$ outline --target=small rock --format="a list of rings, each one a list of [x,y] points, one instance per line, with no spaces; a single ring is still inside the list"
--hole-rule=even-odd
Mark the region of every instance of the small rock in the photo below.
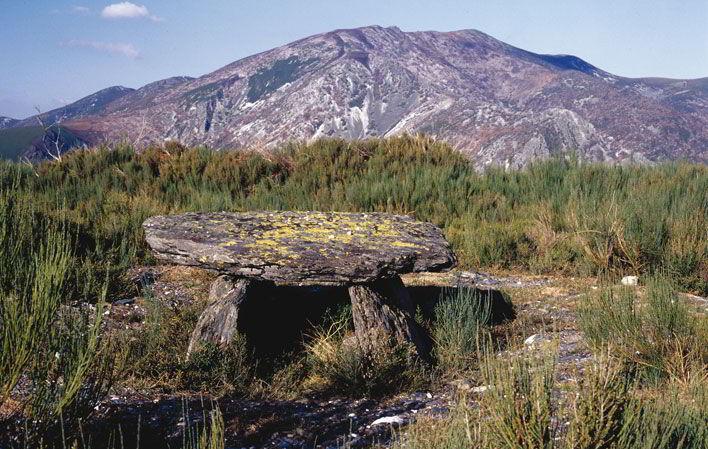
[[[376,419],[373,423],[372,421],[371,426],[373,426],[385,424],[393,425],[394,424],[400,425],[404,424],[404,419],[399,416],[393,415],[395,416],[391,416],[383,417]]]
[[[634,286],[638,285],[638,276],[624,276],[621,281],[621,284],[627,286]]]
[[[471,389],[472,392],[480,394],[487,391],[490,387],[489,385],[485,385],[481,386],[478,386]]]
[[[535,334],[533,335],[532,335],[526,339],[525,338],[524,345],[527,346],[533,346],[540,343],[544,341],[546,339],[540,334]]]

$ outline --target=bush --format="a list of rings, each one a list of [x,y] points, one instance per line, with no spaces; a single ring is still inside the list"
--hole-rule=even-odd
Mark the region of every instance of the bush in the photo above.
[[[612,355],[633,364],[644,379],[654,381],[669,377],[686,381],[697,372],[701,372],[708,357],[708,335],[705,330],[708,322],[705,317],[692,314],[682,297],[678,295],[671,284],[666,279],[657,277],[650,280],[647,286],[646,301],[640,298],[636,289],[629,287],[606,287],[596,294],[590,294],[578,309],[579,323],[590,345],[599,353],[609,350]]]
[[[461,374],[472,368],[480,346],[486,343],[488,334],[486,328],[489,323],[491,312],[491,302],[483,299],[475,289],[462,287],[457,289],[443,291],[439,302],[435,308],[435,319],[432,331],[434,346],[433,352],[440,370],[448,376]]]
[[[494,356],[488,353],[482,358],[481,375],[484,383],[488,388],[481,397],[480,404],[486,418],[482,425],[482,434],[488,447],[504,448],[545,449],[554,447],[555,428],[551,398],[554,381],[554,371],[555,361],[553,356],[543,355],[518,355],[510,359]]]
[[[360,347],[350,330],[352,323],[351,312],[348,308],[333,320],[331,324],[318,327],[305,347],[310,379],[306,381],[311,387],[324,391],[330,391],[346,395],[363,396],[377,396],[405,390],[421,382],[422,368],[411,356],[411,348],[404,346],[393,347],[383,346],[373,354],[366,354]]]
[[[182,381],[187,389],[215,392],[221,391],[236,392],[243,395],[249,393],[254,379],[255,363],[249,352],[245,337],[238,335],[224,349],[213,343],[207,343],[197,351],[190,356],[181,369],[183,376]]]
[[[100,333],[106,289],[105,274],[95,270],[85,270],[82,286],[89,288],[78,289],[68,281],[77,268],[72,239],[64,221],[51,222],[37,212],[27,199],[12,189],[0,188],[0,334],[2,349],[0,356],[0,406],[8,412],[5,417],[22,424],[26,444],[31,444],[47,435],[55,434],[59,427],[66,427],[65,433],[72,434],[79,420],[88,416],[96,405],[107,393],[116,372],[115,362],[121,353]],[[88,309],[91,302],[99,303],[93,312]],[[98,290],[98,296],[92,296]]]
[[[708,188],[708,167],[675,162],[653,166],[611,166],[581,163],[571,158],[535,162],[523,170],[507,172],[493,168],[479,174],[464,156],[443,143],[422,137],[401,137],[350,142],[328,138],[305,145],[292,144],[266,155],[256,152],[212,152],[202,148],[154,147],[137,154],[128,146],[73,152],[58,162],[46,162],[34,168],[0,161],[0,186],[11,187],[17,196],[51,222],[63,216],[76,247],[76,257],[82,261],[103,271],[110,266],[110,295],[121,291],[120,272],[132,263],[150,261],[140,225],[150,215],[195,211],[274,209],[359,211],[381,211],[410,214],[442,226],[464,267],[522,268],[542,272],[560,271],[572,274],[622,273],[629,272],[646,274],[666,269],[681,287],[708,294],[708,251],[705,221],[708,211],[704,193]]]

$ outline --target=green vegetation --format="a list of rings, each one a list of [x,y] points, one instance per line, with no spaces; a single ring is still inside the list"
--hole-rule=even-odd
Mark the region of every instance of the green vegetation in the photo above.
[[[316,390],[355,395],[379,396],[405,390],[422,383],[423,367],[411,360],[409,348],[403,346],[390,348],[383,344],[381,349],[372,355],[365,354],[359,346],[353,333],[353,325],[350,308],[326,324],[316,329],[306,345],[306,378],[302,385]]]
[[[398,436],[394,449],[514,449],[518,448],[537,449],[704,449],[708,436],[705,424],[708,414],[708,403],[705,398],[705,380],[701,386],[704,396],[693,398],[684,396],[674,383],[664,387],[670,389],[661,396],[648,396],[635,386],[626,371],[613,362],[605,360],[589,366],[580,386],[567,394],[573,397],[554,406],[551,393],[555,386],[552,354],[522,355],[514,359],[490,356],[482,367],[483,377],[490,387],[479,397],[479,407],[470,405],[467,397],[460,398],[448,417],[442,420],[422,419],[410,426]]]
[[[28,147],[35,141],[42,138],[44,131],[41,126],[31,126],[33,127],[12,128],[0,130],[0,159],[17,160]]]
[[[151,148],[137,155],[128,147],[75,152],[59,163],[46,163],[34,168],[8,163],[0,165],[0,186],[9,187],[8,180],[18,179],[13,195],[30,197],[34,208],[50,218],[65,214],[69,230],[79,241],[79,250],[96,264],[105,265],[104,251],[112,251],[108,261],[117,272],[135,262],[149,260],[140,226],[149,215],[193,211],[280,209],[338,211],[381,211],[410,214],[442,226],[465,268],[518,268],[538,273],[595,274],[649,273],[660,270],[671,276],[681,288],[708,293],[708,194],[708,167],[680,163],[646,167],[611,167],[561,159],[538,163],[522,171],[506,172],[495,168],[478,174],[464,157],[443,144],[422,138],[402,137],[351,143],[328,139],[305,146],[284,148],[271,154],[222,152],[178,147]]]
[[[648,284],[645,299],[640,298],[635,289],[624,287],[614,289],[608,288],[598,294],[591,295],[578,309],[580,325],[590,346],[599,351],[609,346],[613,354],[636,367],[638,376],[644,380],[655,382],[668,377],[685,383],[703,371],[708,360],[708,320],[692,312],[667,280],[655,277]]]
[[[125,146],[80,151],[37,166],[0,161],[0,407],[4,421],[18,419],[27,437],[23,447],[35,447],[40,436],[63,434],[61,444],[77,440],[78,424],[107,393],[119,372],[122,384],[164,392],[186,391],[288,398],[303,394],[382,395],[431,383],[431,377],[472,379],[486,389],[474,407],[462,396],[447,420],[420,420],[399,437],[408,448],[588,448],[641,449],[668,447],[699,448],[706,437],[708,334],[705,318],[688,309],[675,290],[708,294],[708,167],[677,162],[650,167],[614,167],[557,159],[533,164],[525,170],[477,172],[465,158],[444,144],[416,136],[358,142],[326,140],[307,145],[285,147],[272,153],[218,152],[169,144],[137,153]],[[269,210],[378,211],[406,214],[441,225],[465,269],[519,269],[536,273],[601,276],[613,280],[624,274],[640,274],[647,289],[607,287],[589,295],[578,309],[579,322],[598,361],[558,405],[550,393],[568,388],[557,384],[553,354],[526,353],[506,339],[495,340],[487,304],[464,289],[445,293],[426,325],[434,339],[434,366],[413,362],[404,347],[366,358],[352,339],[351,316],[340,314],[303,337],[302,350],[260,365],[241,338],[227,348],[206,346],[189,361],[184,358],[190,332],[204,304],[167,309],[142,291],[149,312],[141,328],[105,334],[102,316],[105,301],[137,294],[126,274],[128,267],[155,263],[146,247],[141,225],[148,216],[189,211]],[[215,410],[201,427],[185,438],[185,447],[222,447],[224,421]],[[44,440],[45,447],[62,446],[54,440]],[[657,390],[675,400],[662,402]]]
[[[435,319],[432,331],[432,336],[434,343],[434,355],[438,366],[443,374],[456,376],[471,368],[476,360],[476,356],[480,347],[487,344],[488,338],[486,327],[489,323],[491,302],[483,300],[478,292],[468,288],[460,288],[455,291],[449,292],[444,292],[439,303],[435,306]]]
[[[55,433],[64,419],[74,423],[89,412],[104,397],[113,381],[115,364],[121,360],[120,352],[100,332],[106,283],[105,274],[98,271],[87,272],[76,265],[75,242],[67,231],[67,224],[60,215],[51,221],[38,212],[29,198],[16,196],[11,188],[0,189],[0,324],[1,350],[0,355],[0,405],[12,414],[20,414],[27,418],[24,426],[29,435]],[[95,311],[67,306],[71,302],[96,303]],[[81,285],[74,283],[79,272],[83,276]]]
[[[262,69],[248,79],[248,83],[249,89],[247,93],[247,98],[249,102],[255,102],[267,94],[273,92],[287,83],[295,81],[304,68],[318,60],[316,58],[312,58],[302,61],[296,56],[292,56],[286,59],[276,61],[271,67]]]
[[[43,126],[34,126],[15,128],[0,130],[0,160],[4,159],[17,161],[34,143],[40,142],[45,135],[45,131]],[[61,143],[63,149],[71,147],[81,142],[71,131],[64,127],[60,127]],[[55,128],[57,127],[52,127],[52,135]]]

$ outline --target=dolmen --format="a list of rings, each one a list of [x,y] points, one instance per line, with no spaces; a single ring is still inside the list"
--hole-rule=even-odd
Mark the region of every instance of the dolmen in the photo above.
[[[191,337],[188,353],[192,353],[207,341],[222,345],[228,344],[238,331],[239,307],[247,301],[258,301],[256,285],[260,283],[280,285],[338,285],[347,287],[351,299],[356,341],[365,353],[372,353],[383,345],[407,344],[422,358],[427,358],[431,342],[425,330],[416,323],[411,299],[400,277],[403,273],[447,270],[455,265],[456,259],[440,229],[433,224],[417,221],[407,216],[382,213],[282,212],[261,211],[238,213],[188,213],[177,215],[151,217],[143,224],[147,242],[157,258],[168,263],[205,268],[219,273],[210,290],[208,306],[200,317]]]

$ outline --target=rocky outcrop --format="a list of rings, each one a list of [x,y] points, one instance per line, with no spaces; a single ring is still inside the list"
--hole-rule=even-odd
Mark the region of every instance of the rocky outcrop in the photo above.
[[[349,286],[357,342],[365,352],[371,353],[389,346],[408,345],[423,359],[427,358],[431,339],[415,321],[410,298],[399,276],[403,273],[446,270],[455,264],[455,258],[440,229],[429,223],[418,222],[409,217],[379,213],[289,212],[249,212],[245,213],[190,213],[181,215],[152,217],[144,223],[147,241],[157,257],[167,262],[216,270],[223,274],[212,285],[208,306],[200,318],[190,341],[189,352],[195,351],[205,340],[221,345],[227,345],[238,332],[239,309],[244,302],[259,300],[251,291],[256,283],[336,284]]]

